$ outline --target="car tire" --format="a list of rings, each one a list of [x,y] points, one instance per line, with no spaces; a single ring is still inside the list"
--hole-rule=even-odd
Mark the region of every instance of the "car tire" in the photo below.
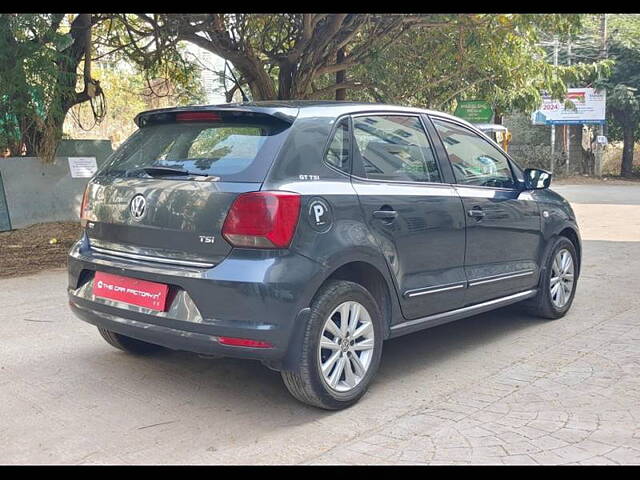
[[[548,319],[557,319],[562,317],[567,313],[571,306],[575,295],[580,267],[575,247],[568,238],[560,236],[555,238],[549,248],[539,282],[537,295],[525,304],[531,314]],[[566,285],[568,281],[558,271],[558,260],[564,254],[569,255],[572,268],[571,272],[572,280],[570,292],[566,292]],[[559,301],[557,292],[561,287],[565,296]],[[555,295],[553,288],[559,282]]]
[[[312,303],[310,316],[304,332],[300,362],[295,370],[280,372],[285,385],[294,397],[304,403],[324,409],[335,410],[346,408],[357,402],[366,392],[378,368],[381,358],[383,338],[382,315],[379,307],[370,293],[359,284],[348,281],[330,281],[319,290]],[[334,336],[335,327],[339,327],[339,333]],[[333,359],[334,363],[331,369],[327,369]],[[346,320],[343,325],[343,311]],[[329,344],[331,348],[322,348]]]
[[[145,342],[99,327],[98,330],[105,341],[112,346],[128,353],[139,355],[154,353],[164,348],[161,346]]]

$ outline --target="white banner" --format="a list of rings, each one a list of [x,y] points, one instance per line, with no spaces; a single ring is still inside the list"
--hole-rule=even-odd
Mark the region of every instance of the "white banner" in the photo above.
[[[539,110],[535,111],[532,115],[531,119],[533,124],[542,125],[565,124],[605,124],[606,93],[604,90],[598,91],[592,88],[569,88],[565,100],[569,100],[574,105],[571,107],[565,106],[565,101],[553,100],[548,96],[543,96],[543,102]]]
[[[97,166],[96,157],[68,157],[69,166],[70,172],[72,178],[88,178],[92,177],[97,170]]]

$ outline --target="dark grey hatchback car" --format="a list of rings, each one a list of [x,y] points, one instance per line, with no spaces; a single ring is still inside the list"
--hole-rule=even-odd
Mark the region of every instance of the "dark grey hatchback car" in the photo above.
[[[131,353],[145,353],[164,347],[210,355],[255,359],[280,372],[287,388],[298,400],[323,408],[336,409],[351,405],[364,394],[379,365],[384,340],[521,301],[541,318],[561,318],[572,304],[580,268],[581,244],[575,216],[567,201],[547,188],[552,175],[542,170],[522,169],[499,147],[470,124],[444,113],[396,106],[339,102],[272,102],[166,109],[144,112],[135,117],[139,130],[121,146],[89,182],[82,204],[84,232],[69,254],[69,300],[74,314],[97,327],[107,343]]]

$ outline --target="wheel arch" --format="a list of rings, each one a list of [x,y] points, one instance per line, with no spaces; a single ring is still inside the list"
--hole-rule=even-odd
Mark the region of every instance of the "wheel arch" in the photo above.
[[[389,338],[391,323],[395,315],[400,313],[398,301],[393,284],[378,267],[364,260],[351,260],[333,268],[330,272],[318,286],[309,304],[311,305],[319,292],[329,282],[335,280],[351,281],[360,284],[369,291],[379,305],[382,298],[381,312],[383,316],[384,339]],[[310,316],[311,311],[308,306],[300,312],[296,320],[294,330],[290,340],[288,349],[282,362],[270,366],[277,370],[290,370],[295,368],[301,355],[301,343],[303,333]]]
[[[582,251],[580,237],[576,229],[570,226],[568,226],[559,231],[558,235],[566,238],[571,241],[575,248],[578,259],[578,272],[580,271],[582,256]]]
[[[327,277],[318,290],[318,291],[328,282],[332,280],[341,280],[350,281],[361,285],[368,290],[377,302],[383,316],[383,324],[385,327],[385,333],[384,338],[388,338],[389,332],[394,310],[392,301],[392,288],[382,272],[375,266],[370,263],[363,261],[351,261],[336,268]]]

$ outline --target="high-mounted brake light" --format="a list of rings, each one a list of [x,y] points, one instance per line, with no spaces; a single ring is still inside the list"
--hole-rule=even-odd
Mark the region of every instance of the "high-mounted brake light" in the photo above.
[[[213,112],[181,112],[176,114],[175,120],[178,122],[187,122],[210,121],[221,121],[222,117],[218,114]]]
[[[300,195],[296,193],[272,191],[262,191],[242,194],[236,198],[227,215],[222,231],[224,238],[236,247],[262,248],[288,248],[294,235],[298,220],[300,209]]]
[[[222,336],[218,338],[219,343],[224,345],[235,346],[249,347],[256,348],[272,348],[273,346],[268,342],[246,339],[231,337],[224,337]]]

